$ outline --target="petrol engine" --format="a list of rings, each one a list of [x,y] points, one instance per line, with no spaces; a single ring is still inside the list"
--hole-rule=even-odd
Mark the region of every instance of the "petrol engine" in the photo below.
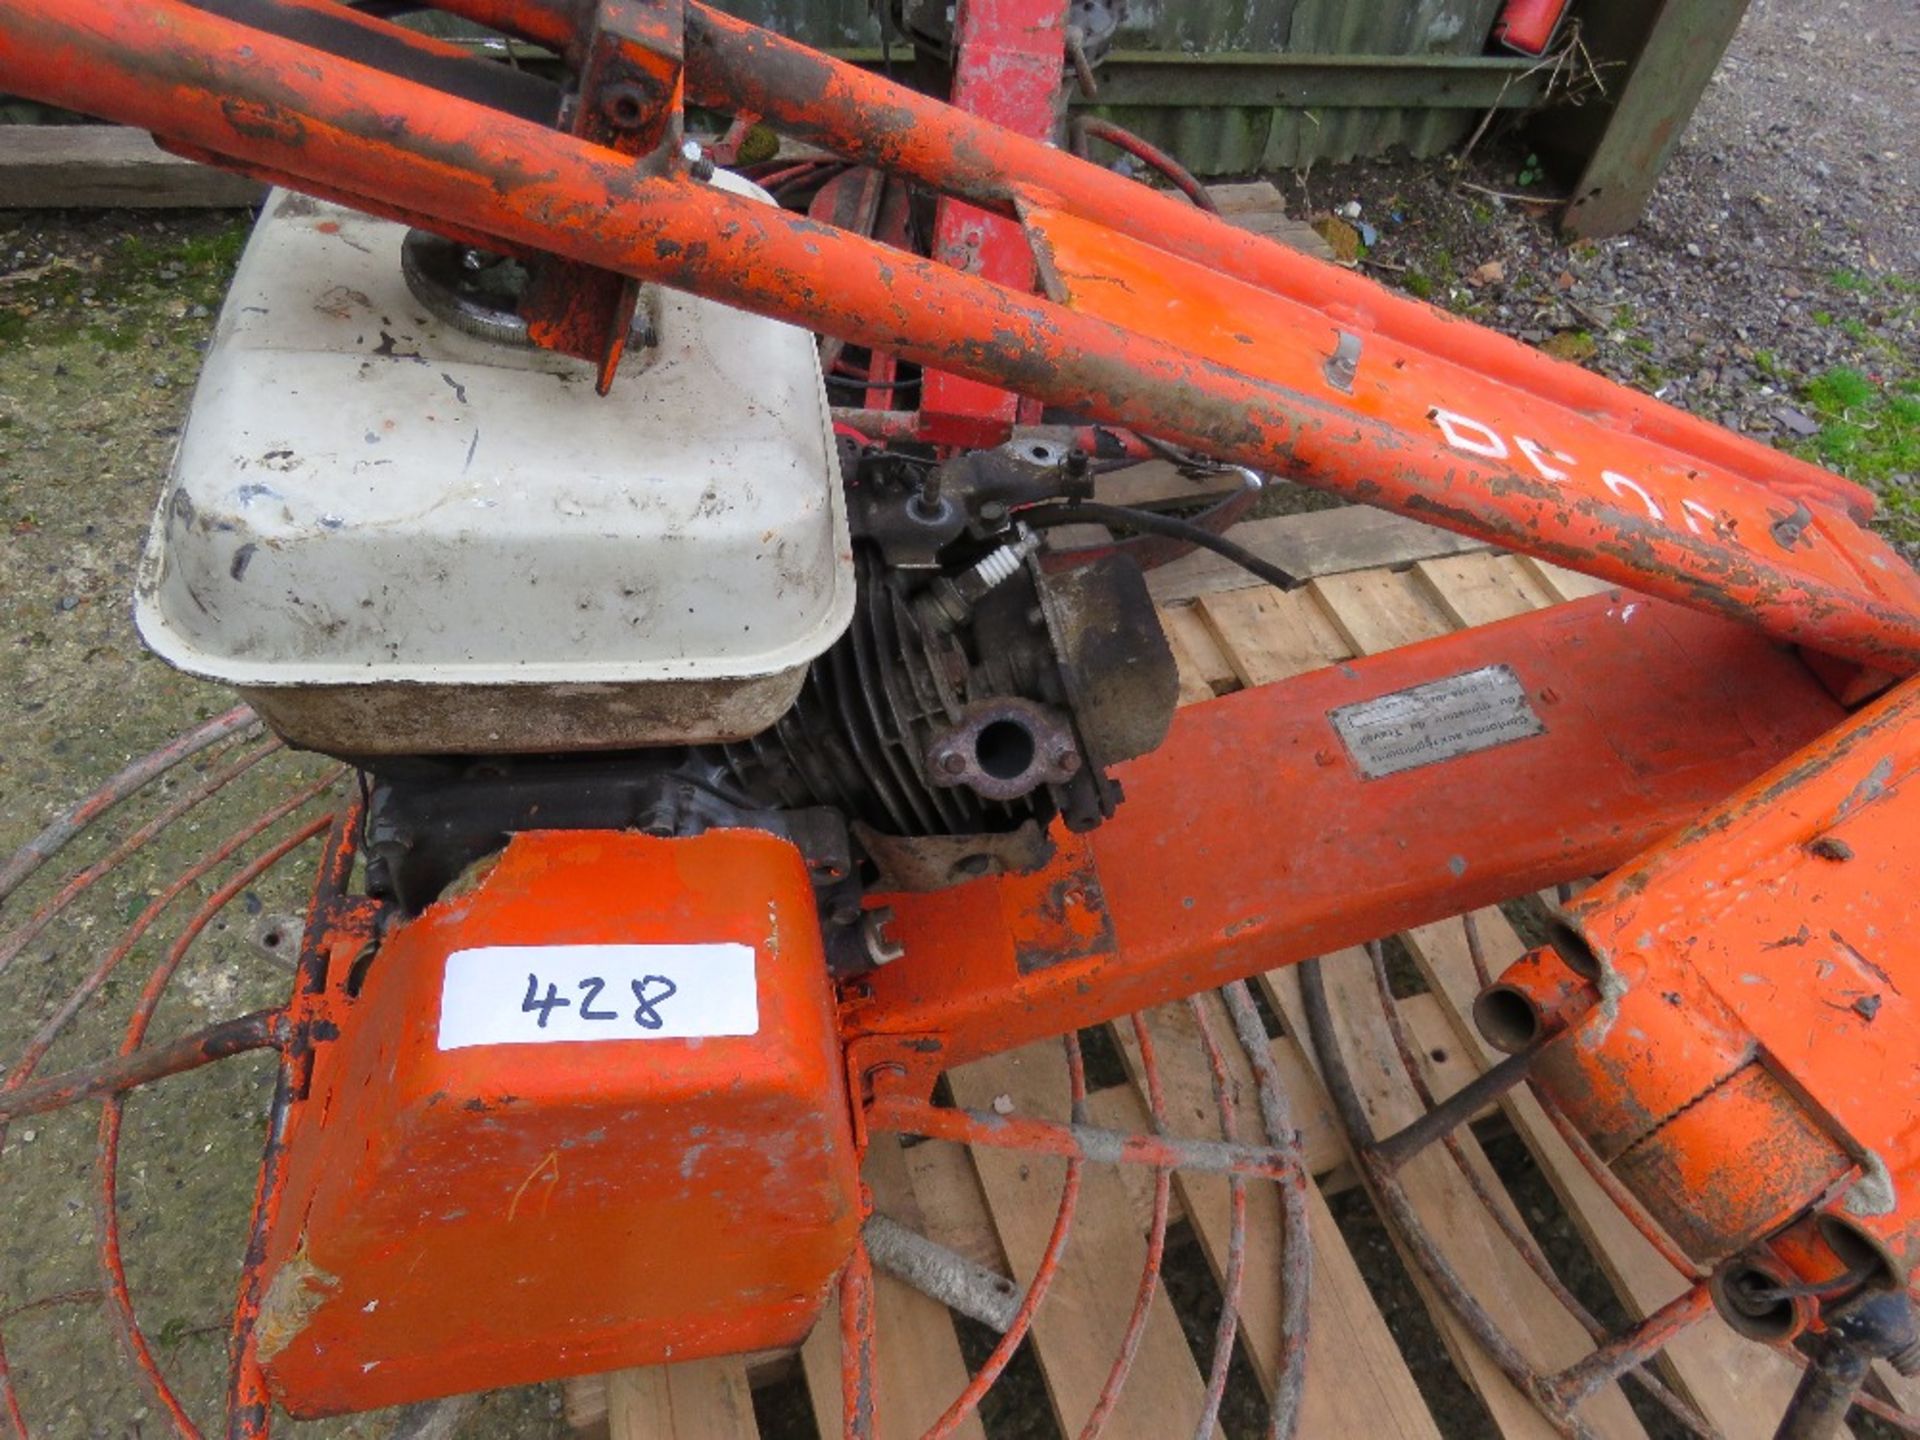
[[[1158,745],[1171,720],[1176,678],[1138,567],[1122,556],[1051,570],[1021,507],[1090,491],[1089,465],[1064,432],[1029,430],[1001,449],[946,457],[835,431],[811,334],[659,287],[640,292],[625,363],[603,398],[592,365],[532,346],[516,311],[518,262],[277,191],[241,263],[157,517],[136,608],[147,643],[177,667],[233,685],[288,743],[351,760],[364,779],[360,940],[326,967],[339,1032],[319,1042],[287,1127],[287,1185],[262,1304],[261,1356],[278,1397],[296,1415],[365,1408],[436,1394],[450,1356],[501,1381],[790,1343],[809,1328],[858,1226],[854,1154],[831,985],[898,956],[874,891],[934,889],[1044,863],[1052,827],[1096,827],[1123,799],[1110,767]]]

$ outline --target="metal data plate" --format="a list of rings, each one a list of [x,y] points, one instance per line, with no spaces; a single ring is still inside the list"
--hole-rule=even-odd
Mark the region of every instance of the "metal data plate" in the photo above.
[[[1330,711],[1329,718],[1365,779],[1378,778],[1452,759],[1543,733],[1546,728],[1529,702],[1526,691],[1510,665],[1495,664]]]

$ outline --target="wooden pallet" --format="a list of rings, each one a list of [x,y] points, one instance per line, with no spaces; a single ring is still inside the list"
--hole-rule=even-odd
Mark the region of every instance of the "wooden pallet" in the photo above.
[[[1257,585],[1167,601],[1161,613],[1179,662],[1184,703],[1281,680],[1315,667],[1593,593],[1596,582],[1521,557],[1479,553],[1429,556],[1407,566],[1325,574],[1292,594]],[[1303,1047],[1296,975],[1280,970],[1259,979],[1288,1033],[1272,1042],[1318,1183],[1307,1197],[1315,1267],[1302,1436],[1434,1437],[1462,1431],[1437,1423],[1326,1201],[1351,1180],[1344,1140]],[[1151,1175],[1089,1166],[1064,1264],[1029,1339],[1061,1434],[1077,1434],[1098,1393],[1124,1329],[1145,1254]],[[880,1210],[1024,1284],[1032,1275],[1054,1216],[1063,1162],[886,1138],[874,1146],[867,1174]],[[1517,1255],[1438,1147],[1401,1172],[1412,1203],[1493,1317],[1537,1366],[1556,1369],[1586,1354],[1592,1343]],[[581,1426],[607,1426],[614,1440],[757,1440],[746,1361],[718,1360],[573,1383],[569,1411]],[[1625,1310],[1638,1318],[1682,1291],[1684,1283],[1596,1186],[1523,1086],[1499,1107],[1547,1178]],[[915,1440],[966,1383],[960,1347],[945,1309],[885,1276],[879,1282],[880,1440]],[[1789,1362],[1708,1319],[1668,1348],[1665,1375],[1731,1440],[1769,1436],[1797,1376]],[[1399,1002],[1437,1094],[1446,1095],[1496,1059],[1469,1020],[1475,981],[1461,925],[1449,920],[1402,936],[1428,991]],[[1154,1305],[1132,1377],[1106,1433],[1116,1440],[1166,1440],[1191,1434],[1204,1377],[1163,1288]],[[1378,1128],[1389,1131],[1418,1113],[1419,1102],[1400,1067],[1365,960],[1356,952],[1328,956],[1325,968],[1344,1050]],[[1060,1047],[1046,1043],[974,1063],[949,1075],[955,1103],[1066,1118],[1066,1076]],[[1242,1344],[1261,1386],[1272,1387],[1279,1350],[1279,1210],[1274,1194],[1251,1187],[1246,1287],[1240,1308]],[[1208,1070],[1188,1008],[1170,1005],[1148,1015],[1175,1129],[1194,1136],[1218,1138]],[[1499,1437],[1545,1437],[1554,1433],[1415,1274],[1421,1299],[1458,1373],[1479,1397]],[[1221,1177],[1178,1176],[1175,1212],[1193,1227],[1217,1283],[1226,1259],[1229,1195]],[[830,1315],[799,1356],[816,1424],[827,1440],[840,1435],[838,1335]],[[1608,1440],[1646,1434],[1617,1385],[1590,1399],[1582,1414]],[[1132,1083],[1095,1092],[1090,1103],[1096,1123],[1145,1129],[1145,1104]],[[1475,916],[1495,971],[1523,949],[1500,910]],[[1502,1203],[1511,1203],[1472,1134],[1461,1132],[1467,1155]],[[1130,1025],[1111,1027],[1125,1055],[1134,1055]],[[976,1418],[960,1434],[991,1440]]]

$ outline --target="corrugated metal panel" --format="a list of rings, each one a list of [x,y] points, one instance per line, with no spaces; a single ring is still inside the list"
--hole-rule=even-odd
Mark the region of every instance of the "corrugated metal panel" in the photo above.
[[[879,45],[883,36],[874,7],[865,0],[718,0],[716,8],[817,48],[864,47]]]
[[[1121,46],[1191,53],[1254,52],[1354,57],[1478,55],[1483,52],[1502,0],[1393,0],[1389,3],[1357,3],[1353,0],[1259,0],[1247,5],[1156,0],[1131,6],[1118,41]],[[1440,153],[1462,141],[1478,118],[1466,109],[1410,107],[1348,106],[1167,112],[1131,106],[1112,108],[1109,117],[1169,149],[1197,173],[1213,175],[1306,166],[1317,161],[1341,161],[1403,147],[1420,158]]]
[[[1201,175],[1237,174],[1380,154],[1397,146],[1425,158],[1458,144],[1476,122],[1487,96],[1485,84],[1441,102],[1420,61],[1431,58],[1435,73],[1483,53],[1501,0],[1128,0],[1114,45],[1113,66],[1132,65],[1124,103],[1100,106],[1100,113],[1167,149]],[[1289,74],[1255,94],[1281,96],[1339,95],[1331,102],[1252,104],[1208,100],[1209,88],[1180,75],[1177,57],[1230,56],[1249,71],[1268,58],[1331,57],[1363,69],[1368,61],[1390,61],[1358,89],[1351,78]],[[880,25],[871,0],[720,0],[727,11],[820,48],[870,52],[881,43]],[[1160,85],[1156,55],[1169,62],[1165,97],[1149,93]],[[430,16],[466,33],[464,23]],[[1394,105],[1403,88],[1409,103]]]
[[[1319,55],[1349,57],[1475,56],[1482,53],[1502,0],[1150,0],[1129,0],[1115,42],[1115,50],[1180,55]],[[1458,145],[1478,118],[1474,111],[1456,106],[1426,108],[1417,102],[1401,107],[1373,104],[1312,107],[1118,105],[1101,109],[1104,114],[1168,149],[1199,174],[1215,175],[1304,166],[1382,153],[1399,145],[1424,158]],[[867,0],[722,0],[728,11],[820,47],[867,47],[879,43],[879,27]]]

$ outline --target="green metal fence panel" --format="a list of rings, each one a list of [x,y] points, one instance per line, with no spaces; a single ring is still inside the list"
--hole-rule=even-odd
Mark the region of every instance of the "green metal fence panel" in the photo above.
[[[1460,143],[1488,107],[1521,108],[1541,95],[1528,61],[1484,54],[1502,0],[1130,0],[1123,8],[1113,50],[1102,68],[1098,112],[1167,149],[1198,174],[1218,176],[1376,155],[1399,146],[1426,158]],[[812,44],[870,61],[879,59],[879,21],[865,0],[726,0],[724,9]]]

